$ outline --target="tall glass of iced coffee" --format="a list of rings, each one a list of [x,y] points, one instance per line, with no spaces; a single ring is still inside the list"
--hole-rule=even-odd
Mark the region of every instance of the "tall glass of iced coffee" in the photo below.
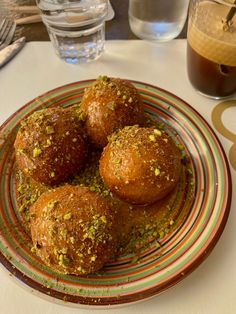
[[[190,4],[187,41],[187,66],[189,79],[194,88],[201,93],[207,96],[217,99],[226,97],[236,92],[236,1],[232,0],[223,1],[203,0],[192,0]]]

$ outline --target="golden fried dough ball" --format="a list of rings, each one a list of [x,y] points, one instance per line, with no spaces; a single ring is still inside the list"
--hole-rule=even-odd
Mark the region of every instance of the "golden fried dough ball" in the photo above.
[[[24,228],[29,235],[30,231],[30,226],[29,228],[30,217],[29,210],[32,204],[37,200],[39,196],[50,189],[51,187],[48,186],[40,183],[32,179],[32,177],[26,176],[21,170],[17,169],[16,173],[17,191],[17,195],[16,199],[18,208],[18,213],[21,218],[22,223],[24,227]]]
[[[115,219],[116,213],[111,208],[107,200],[87,188],[78,186],[65,185],[43,193],[30,209],[31,223],[31,230],[32,240],[34,245],[32,249],[47,265],[56,271],[64,273],[75,274],[86,274],[94,272],[102,268],[114,255],[116,251],[116,228]]]
[[[137,90],[129,81],[118,78],[110,78],[103,76],[94,81],[96,82],[86,89],[81,104],[81,108],[85,115],[85,126],[90,139],[93,144],[98,147],[104,147],[108,142],[107,137],[115,131],[124,127],[124,126],[138,124],[142,125],[144,118],[144,108],[142,100]]]
[[[166,196],[176,185],[180,177],[181,163],[181,155],[179,150],[174,142],[165,132],[155,128],[141,128],[136,125],[131,127],[126,127],[111,136],[109,144],[104,148],[102,156],[100,160],[100,173],[105,183],[115,196],[121,199],[134,204],[150,204]]]
[[[48,185],[55,185],[64,181],[79,170],[85,162],[87,150],[87,145],[81,130],[80,119],[79,115],[75,110],[58,108],[42,109],[35,112],[23,121],[19,130],[15,141],[16,161],[19,168],[27,175],[39,182]]]

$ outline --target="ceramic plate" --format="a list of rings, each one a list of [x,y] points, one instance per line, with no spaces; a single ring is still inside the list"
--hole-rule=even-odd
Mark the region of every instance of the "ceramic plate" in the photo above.
[[[31,243],[29,237],[20,223],[17,211],[14,170],[15,164],[13,144],[21,119],[42,107],[67,106],[80,102],[85,87],[91,84],[91,80],[74,83],[60,87],[36,98],[23,107],[7,120],[0,130],[0,174],[1,182],[0,215],[0,261],[10,272],[33,291],[58,301],[64,301],[71,305],[103,307],[119,305],[131,303],[146,299],[158,294],[182,280],[204,260],[213,248],[222,233],[229,213],[231,198],[231,180],[227,160],[220,144],[215,134],[206,122],[192,107],[176,96],[159,88],[139,82],[133,82],[144,98],[146,111],[168,124],[174,129],[185,148],[192,164],[195,187],[195,197],[189,213],[180,228],[161,240],[161,249],[156,247],[150,249],[144,253],[138,263],[131,263],[129,257],[125,256],[117,261],[106,266],[100,273],[87,276],[58,275],[47,267],[30,251]]]

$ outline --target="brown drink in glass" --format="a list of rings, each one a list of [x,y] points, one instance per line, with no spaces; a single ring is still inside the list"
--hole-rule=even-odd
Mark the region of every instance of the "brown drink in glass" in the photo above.
[[[216,99],[226,97],[236,92],[236,14],[228,25],[225,23],[225,19],[231,7],[221,3],[225,1],[216,2],[216,1],[200,1],[193,0],[191,4],[188,29],[187,54],[187,66],[189,79],[194,88],[203,94]]]

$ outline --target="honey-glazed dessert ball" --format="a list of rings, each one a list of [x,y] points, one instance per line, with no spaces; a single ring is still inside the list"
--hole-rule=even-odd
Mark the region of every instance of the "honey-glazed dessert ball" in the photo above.
[[[17,190],[17,194],[16,201],[17,201],[18,213],[20,217],[21,222],[27,234],[30,234],[30,229],[29,225],[30,221],[30,215],[29,210],[32,204],[38,199],[40,195],[52,188],[51,187],[40,183],[36,181],[30,177],[25,175],[21,170],[17,169],[15,177],[16,181]]]
[[[100,162],[100,173],[105,183],[114,195],[121,199],[130,203],[143,205],[150,204],[165,197],[168,193],[172,191],[177,184],[180,176],[181,166],[181,154],[179,149],[168,134],[156,128],[142,128],[135,125],[130,127],[126,127],[111,136],[109,144],[104,148]]]
[[[142,100],[137,90],[129,81],[118,78],[110,78],[106,76],[101,76],[89,87],[85,89],[81,104],[81,109],[85,115],[85,124],[88,135],[92,143],[96,146],[102,148],[108,143],[107,137],[115,131],[124,127],[124,126],[137,124],[142,126],[144,119],[144,108]]]
[[[92,273],[102,268],[107,262],[113,258],[116,251],[116,213],[111,207],[109,202],[98,194],[85,187],[65,185],[43,193],[30,209],[31,222],[30,221],[33,246],[32,250],[52,269],[59,272],[71,274],[87,274]]]
[[[80,117],[77,111],[73,109],[51,108],[40,110],[35,112],[23,121],[16,137],[15,144],[17,166],[28,176],[30,176],[35,180],[46,185],[56,185],[61,183],[80,170],[86,160],[87,150],[87,144],[82,131]]]

